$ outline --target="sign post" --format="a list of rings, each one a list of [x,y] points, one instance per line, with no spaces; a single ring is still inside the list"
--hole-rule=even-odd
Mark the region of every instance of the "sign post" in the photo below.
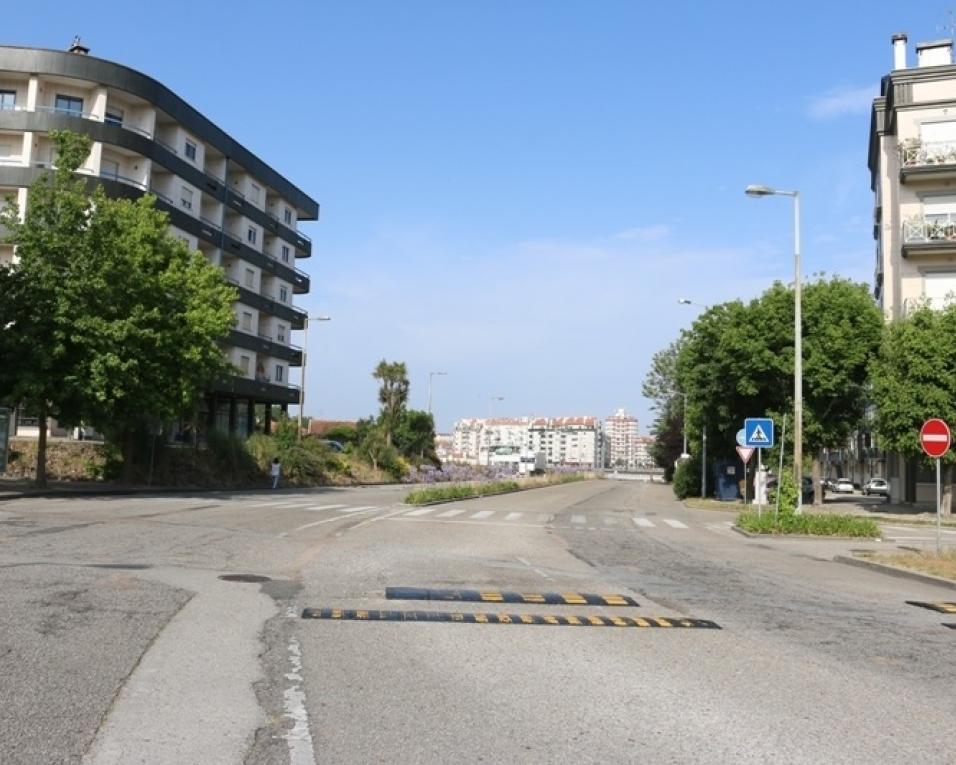
[[[744,422],[744,446],[758,449],[758,475],[761,485],[757,498],[758,502],[758,516],[762,515],[762,507],[765,484],[762,474],[762,449],[774,447],[774,424],[772,418],[746,418]]]
[[[952,441],[950,428],[945,421],[937,418],[931,418],[924,423],[920,431],[920,443],[924,453],[936,460],[936,489],[937,511],[937,555],[941,554],[941,472],[940,459],[949,449]]]
[[[754,450],[748,447],[737,445],[736,450],[743,464],[744,470],[744,494],[743,499],[745,509],[747,504],[747,490],[748,464]]]

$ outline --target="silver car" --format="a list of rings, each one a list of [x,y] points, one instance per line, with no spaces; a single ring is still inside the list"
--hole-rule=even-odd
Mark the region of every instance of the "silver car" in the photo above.
[[[882,478],[873,478],[865,484],[862,490],[863,496],[876,495],[887,497],[889,496],[889,487],[887,481]]]

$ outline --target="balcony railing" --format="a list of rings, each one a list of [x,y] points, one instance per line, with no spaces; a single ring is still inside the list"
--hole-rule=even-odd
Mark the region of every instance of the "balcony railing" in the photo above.
[[[903,221],[902,239],[904,243],[956,242],[956,214],[942,214],[923,217],[919,216],[909,218]]]
[[[936,165],[956,165],[956,141],[924,142],[917,140],[903,143],[899,148],[901,167],[916,167]]]
[[[120,174],[107,171],[103,173],[101,170],[100,175],[101,178],[117,181],[129,185],[144,191],[147,191],[147,185],[144,183]]]
[[[154,187],[150,187],[149,192],[157,197],[162,200],[169,205],[175,207],[175,204],[172,199]]]

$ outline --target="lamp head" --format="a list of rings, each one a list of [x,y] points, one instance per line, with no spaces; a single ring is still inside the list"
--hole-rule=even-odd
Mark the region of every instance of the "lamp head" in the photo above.
[[[761,197],[775,194],[777,192],[772,188],[765,185],[748,185],[745,190],[746,195],[753,197]]]
[[[680,298],[678,301],[679,304],[686,305],[690,305],[692,304],[690,300],[686,298]]]

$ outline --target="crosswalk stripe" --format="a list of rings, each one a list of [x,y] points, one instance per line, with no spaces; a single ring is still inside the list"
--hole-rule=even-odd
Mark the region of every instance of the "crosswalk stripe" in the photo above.
[[[309,511],[314,511],[337,510],[341,508],[347,508],[347,505],[337,504],[330,505],[322,505],[306,507],[301,509]]]
[[[618,521],[614,518],[610,517],[605,517],[603,520],[604,525],[611,526],[618,525]]]
[[[689,527],[687,525],[678,520],[668,519],[664,519],[665,523],[674,528],[685,529]]]
[[[632,519],[636,526],[647,528],[652,528],[656,525],[653,522],[646,518],[639,517],[635,517]]]
[[[404,515],[409,516],[422,516],[434,512],[436,508],[432,507],[427,507],[414,510],[404,514]]]
[[[378,508],[378,506],[360,506],[352,507],[344,506],[337,510],[337,512],[346,513],[351,513],[368,510],[373,510]]]
[[[439,513],[436,517],[441,518],[450,518],[464,513],[466,511],[459,509],[453,509],[455,510],[450,510]]]
[[[523,516],[523,512],[511,512],[506,515],[505,518],[506,521],[517,520]]]
[[[582,515],[572,515],[570,519],[572,523],[578,524],[582,524],[586,523],[586,516]]]
[[[473,519],[484,519],[489,517],[493,515],[495,511],[486,510],[482,510],[484,511],[479,511],[473,514],[469,517]]]

